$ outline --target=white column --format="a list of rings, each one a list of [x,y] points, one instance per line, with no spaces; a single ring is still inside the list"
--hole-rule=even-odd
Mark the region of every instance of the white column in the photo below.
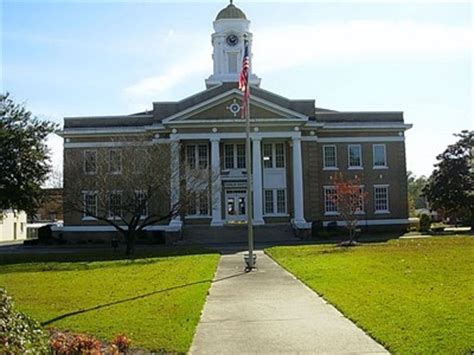
[[[222,226],[223,224],[221,209],[221,189],[222,185],[221,178],[220,153],[219,145],[220,141],[220,138],[213,137],[210,139],[211,143],[211,166],[212,198],[211,202],[212,206],[212,217],[211,226]]]
[[[254,217],[253,221],[254,225],[264,224],[262,209],[262,175],[261,152],[261,138],[259,137],[252,138],[253,148],[253,156],[252,160],[253,170],[253,207]]]
[[[302,162],[301,141],[301,137],[292,137],[293,167],[293,188],[294,194],[293,198],[294,202],[294,221],[295,226],[299,228],[303,226],[307,223],[304,218],[303,189],[303,179]]]
[[[170,181],[170,196],[171,208],[175,208],[178,206],[180,199],[180,140],[172,140],[170,143]],[[180,227],[182,223],[180,216],[176,215],[170,222],[170,225]]]

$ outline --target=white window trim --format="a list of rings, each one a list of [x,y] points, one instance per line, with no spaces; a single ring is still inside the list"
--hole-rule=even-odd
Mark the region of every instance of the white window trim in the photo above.
[[[263,206],[263,216],[266,217],[285,217],[289,216],[288,211],[288,196],[287,189],[285,188],[273,188],[269,189],[264,189],[263,192],[263,199],[264,197]],[[273,213],[267,213],[265,210],[265,191],[272,191],[273,207]],[[283,190],[285,193],[285,212],[280,212],[282,213],[276,212],[278,211],[277,192],[279,190]]]
[[[97,173],[97,150],[93,149],[87,149],[83,151],[83,171],[85,175],[96,175]],[[95,155],[96,162],[94,171],[88,172],[86,170],[86,153],[90,153],[88,152],[93,152]]]
[[[107,219],[110,220],[121,220],[121,217],[119,216],[111,216],[110,213],[111,211],[109,210],[110,200],[110,195],[113,194],[119,194],[121,197],[121,212],[123,215],[123,209],[122,211],[123,203],[123,191],[121,190],[112,190],[107,192]]]
[[[238,152],[237,146],[240,145],[244,145],[244,152],[246,148],[244,143],[224,143],[224,152],[223,156],[224,166],[224,170],[222,171],[238,170],[242,171],[246,171],[247,167],[246,154],[244,158],[245,164],[245,168],[238,168],[238,156],[237,152]],[[232,146],[232,150],[233,166],[232,168],[226,167],[225,145],[226,146]]]
[[[363,162],[362,145],[360,144],[349,144],[347,148],[348,168],[348,170],[362,170],[363,168]],[[351,147],[358,147],[360,152],[360,165],[353,165],[355,166],[350,165],[350,153]]]
[[[332,144],[328,145],[323,145],[323,170],[330,171],[334,171],[339,170],[338,166],[337,151],[337,147],[335,144]],[[326,147],[334,147],[335,159],[335,166],[326,166]]]
[[[97,218],[90,216],[89,216],[85,214],[86,206],[85,196],[87,195],[91,195],[95,194],[96,198],[96,209],[95,214],[97,214],[98,208],[98,191],[96,190],[83,190],[82,192],[81,190],[84,207],[84,211],[83,211],[81,220],[86,221],[95,221],[98,219]]]
[[[327,211],[326,208],[326,190],[335,190],[335,186],[333,185],[326,185],[324,186],[323,187],[323,193],[324,211],[324,215],[327,216],[339,216],[340,213],[336,211]],[[337,205],[336,203],[336,207],[337,209]]]
[[[373,144],[372,147],[373,160],[372,158],[373,165],[373,169],[375,170],[380,169],[388,169],[387,158],[387,153],[386,144]],[[385,165],[375,165],[375,149],[378,145],[379,146],[383,147],[384,151],[384,159]]]
[[[191,170],[207,171],[209,169],[210,165],[210,160],[209,147],[207,143],[193,143],[191,144],[186,144],[185,155],[186,153],[185,160],[186,164],[186,168],[188,171]],[[199,147],[205,145],[206,147],[206,163],[207,167],[202,169],[200,166],[199,151]],[[195,167],[191,169],[188,163],[188,152],[187,147],[189,146],[194,146],[194,155]]]
[[[374,186],[373,184],[374,195],[374,199],[373,197],[374,203],[374,214],[390,214],[390,211],[389,206],[390,208],[389,189],[390,185],[388,184],[375,184]],[[385,210],[376,210],[376,196],[375,189],[378,188],[386,188],[387,190],[387,207],[389,207]]]
[[[148,217],[149,215],[149,211],[148,200],[147,200],[145,205],[145,209],[146,213],[145,215],[140,215],[140,219],[144,219]],[[147,195],[145,190],[136,190],[134,191],[135,195],[135,199],[136,198],[136,194],[141,193],[147,196]]]
[[[286,169],[287,165],[286,151],[284,142],[276,141],[278,142],[263,142],[263,145],[271,145],[272,150],[271,163],[271,167],[265,167],[265,165],[263,161],[262,163],[262,168],[265,169]],[[283,167],[276,167],[276,145],[278,144],[282,144],[283,146]],[[264,156],[264,147],[262,147],[262,160]]]
[[[196,194],[194,201],[196,205],[196,214],[186,214],[185,217],[187,219],[212,218],[211,212],[212,210],[210,195],[208,190],[207,189],[203,189],[201,190],[197,190],[193,192]],[[198,214],[199,209],[200,197],[202,193],[205,193],[207,198],[208,212],[207,214]]]
[[[122,174],[123,168],[123,161],[122,150],[120,149],[110,149],[108,152],[109,171],[109,174],[114,175],[118,175]],[[110,155],[112,151],[114,151],[119,152],[120,162],[119,167],[121,168],[119,169],[121,170],[112,172],[111,169],[111,159]]]

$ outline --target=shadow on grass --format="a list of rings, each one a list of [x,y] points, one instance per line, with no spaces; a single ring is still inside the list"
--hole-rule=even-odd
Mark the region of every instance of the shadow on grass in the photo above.
[[[205,283],[215,283],[227,280],[233,278],[241,276],[247,273],[243,271],[238,273],[218,279],[214,280],[210,280],[210,279],[198,281],[191,283],[180,285],[175,286],[164,289],[158,290],[136,296],[127,298],[120,300],[103,304],[88,308],[66,313],[48,320],[41,323],[42,326],[46,326],[53,323],[63,319],[93,311],[133,301],[149,297],[158,294],[189,287]]]
[[[138,249],[133,256],[126,256],[122,249],[115,251],[110,248],[78,248],[48,247],[40,249],[21,248],[13,253],[0,250],[0,265],[6,265],[25,264],[25,266],[35,263],[47,263],[51,262],[64,263],[81,263],[114,261],[151,262],[143,259],[152,258],[193,255],[212,254],[217,253],[213,249],[201,247],[152,247],[148,249]]]

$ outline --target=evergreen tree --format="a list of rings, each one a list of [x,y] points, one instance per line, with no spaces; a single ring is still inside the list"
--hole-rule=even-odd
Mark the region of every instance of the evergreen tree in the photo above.
[[[437,156],[438,163],[435,164],[435,169],[429,179],[427,185],[423,191],[432,209],[442,211],[445,215],[454,217],[456,219],[461,218],[469,221],[472,227],[474,223],[474,175],[473,158],[474,131],[463,130],[460,134],[455,134],[459,139],[455,144],[449,145],[443,153]]]
[[[42,193],[41,187],[45,180],[50,170],[48,150],[45,141],[48,134],[54,132],[56,125],[50,122],[40,120],[35,117],[22,105],[15,103],[8,93],[0,95],[0,210],[12,208],[14,210],[23,210],[33,215],[39,204]]]

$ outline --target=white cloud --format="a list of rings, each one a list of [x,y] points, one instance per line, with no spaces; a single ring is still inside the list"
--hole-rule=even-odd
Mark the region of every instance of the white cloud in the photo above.
[[[277,28],[263,28],[255,31],[254,48],[254,68],[258,73],[270,72],[284,68],[293,67],[315,61],[342,61],[365,61],[378,60],[382,57],[388,57],[399,60],[425,60],[434,56],[439,57],[450,56],[469,51],[472,45],[472,29],[468,27],[453,26],[441,24],[425,23],[409,21],[351,21],[349,22],[330,22],[313,25],[293,26],[281,26]]]
[[[319,61],[365,61],[378,60],[382,57],[396,58],[398,60],[425,60],[435,57],[451,56],[467,52],[471,49],[472,29],[467,27],[409,21],[352,21],[348,22],[330,22],[311,25],[300,25],[258,28],[254,29],[254,43],[253,48],[255,73],[262,74]],[[170,30],[167,38],[172,38],[175,51],[179,51],[183,60],[164,68],[162,72],[153,74],[126,88],[124,93],[128,101],[149,105],[150,100],[156,99],[169,90],[183,83],[192,76],[199,74],[211,74],[212,64],[210,53],[197,46],[189,47],[189,37],[193,36],[196,42],[202,45],[205,34],[176,35],[174,31]]]

